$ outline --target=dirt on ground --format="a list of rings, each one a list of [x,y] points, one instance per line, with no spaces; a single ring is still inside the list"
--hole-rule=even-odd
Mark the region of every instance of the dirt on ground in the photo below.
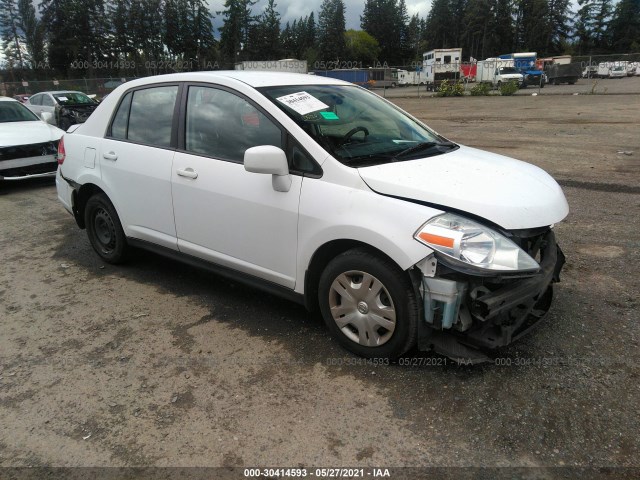
[[[402,467],[537,467],[535,478],[567,478],[557,467],[595,467],[610,473],[614,467],[640,467],[640,349],[639,303],[640,289],[640,96],[542,96],[400,99],[396,102],[451,140],[531,162],[549,171],[563,186],[571,211],[555,232],[568,259],[546,323],[518,343],[497,353],[496,363],[464,368],[436,355],[415,353],[405,365],[370,365],[346,353],[330,337],[319,319],[299,306],[149,253],[139,252],[128,265],[115,267],[101,262],[82,231],[57,200],[52,180],[0,184],[0,467],[77,466]],[[632,473],[618,470],[616,478]]]

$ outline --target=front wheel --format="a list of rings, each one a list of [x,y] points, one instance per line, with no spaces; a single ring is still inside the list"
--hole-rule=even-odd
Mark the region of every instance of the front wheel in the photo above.
[[[334,258],[327,266],[320,277],[319,292],[319,304],[325,323],[332,334],[344,348],[360,356],[368,358],[398,358],[416,343],[420,306],[408,275],[389,260],[373,254],[363,249],[352,249]]]
[[[118,216],[113,206],[106,195],[101,193],[92,196],[87,202],[85,209],[85,223],[88,237],[93,248],[104,261],[114,264],[122,263],[126,258],[128,247],[127,241]]]

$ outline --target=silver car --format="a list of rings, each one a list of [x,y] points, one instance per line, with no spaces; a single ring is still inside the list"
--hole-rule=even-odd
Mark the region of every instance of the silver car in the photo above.
[[[43,112],[48,112],[53,114],[50,123],[66,131],[72,125],[80,123],[84,123],[99,103],[92,99],[84,93],[77,91],[52,91],[50,92],[41,92],[30,97],[25,105],[33,112],[40,117]]]

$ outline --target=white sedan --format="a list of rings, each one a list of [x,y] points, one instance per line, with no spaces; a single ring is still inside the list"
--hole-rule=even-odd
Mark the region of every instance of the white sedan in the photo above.
[[[118,87],[83,125],[72,126],[59,144],[58,199],[87,233],[94,250],[106,262],[119,263],[137,246],[205,268],[302,303],[310,309],[319,308],[331,333],[349,351],[368,358],[397,358],[412,348],[430,349],[465,362],[487,361],[490,351],[510,343],[525,334],[550,310],[553,283],[558,281],[564,259],[551,228],[569,213],[562,189],[548,174],[533,165],[453,143],[378,95],[346,82],[308,75],[236,71],[174,74],[136,80]]]
[[[6,97],[0,97],[0,180],[19,180],[29,178],[55,175],[58,166],[56,157],[58,142],[64,132],[40,119],[19,101]]]

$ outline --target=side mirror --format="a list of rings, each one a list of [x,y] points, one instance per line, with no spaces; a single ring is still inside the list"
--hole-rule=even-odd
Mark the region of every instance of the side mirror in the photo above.
[[[53,117],[52,113],[48,112],[42,112],[41,115],[41,119],[45,122],[50,124],[53,118]]]
[[[277,147],[268,145],[251,147],[245,151],[244,158],[244,166],[246,171],[254,173],[267,174],[272,174],[272,185],[274,190],[281,192],[285,192],[289,191],[292,181],[285,152],[281,149]]]

